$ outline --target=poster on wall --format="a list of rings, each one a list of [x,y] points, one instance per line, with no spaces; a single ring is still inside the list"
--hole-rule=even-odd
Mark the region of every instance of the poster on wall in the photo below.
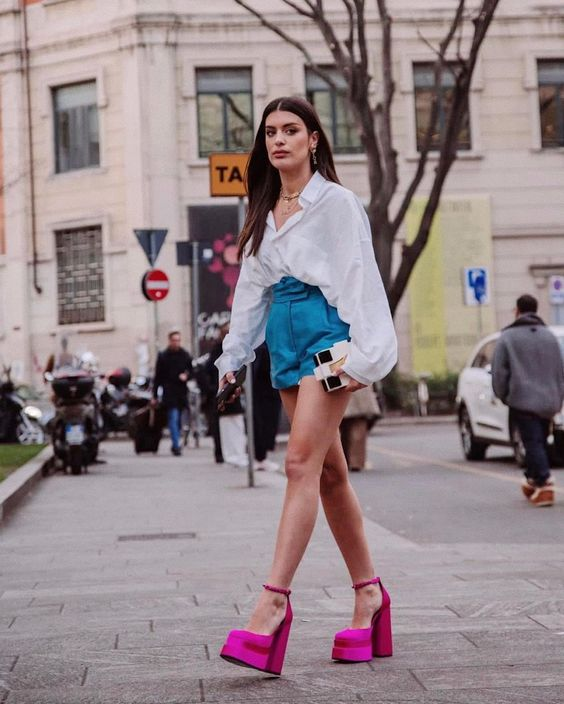
[[[471,350],[481,337],[495,330],[495,311],[489,294],[495,290],[491,275],[493,263],[490,204],[488,195],[443,197],[433,223],[428,243],[415,268],[408,287],[409,299],[412,364],[413,372],[417,374],[430,373],[436,375],[459,371],[464,365]],[[464,272],[473,271],[477,284],[476,271],[487,272],[487,298],[474,306],[467,305],[467,282]],[[426,198],[414,198],[407,215],[407,241],[413,241],[426,203]]]
[[[198,324],[201,352],[205,353],[212,347],[219,335],[219,328],[225,323],[229,321],[235,287],[239,274],[236,243],[238,228],[238,214],[236,205],[213,205],[209,206],[188,206],[188,221],[189,239],[204,242],[213,249],[213,259],[208,263],[200,265],[200,313],[198,317]]]

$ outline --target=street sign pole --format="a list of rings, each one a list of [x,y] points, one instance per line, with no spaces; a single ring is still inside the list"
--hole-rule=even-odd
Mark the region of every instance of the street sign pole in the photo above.
[[[153,229],[145,228],[143,229],[134,229],[134,232],[140,244],[143,249],[151,267],[154,267],[158,256],[167,234],[168,229]],[[154,337],[155,361],[159,351],[159,320],[158,307],[155,300],[153,303]]]
[[[254,449],[255,445],[254,440],[253,397],[253,366],[251,362],[247,366],[247,372],[245,384],[245,404],[246,414],[247,436],[248,464],[248,487],[251,488],[255,486],[254,479]],[[238,233],[242,231],[245,219],[245,202],[244,197],[238,197]]]
[[[238,198],[238,231],[241,232],[245,221],[245,201],[246,191],[245,174],[249,157],[249,153],[214,153],[209,156],[210,188],[210,196],[234,196]],[[251,363],[247,365],[245,387],[245,408],[247,431],[248,470],[248,487],[254,487],[254,437],[253,404],[252,365]]]
[[[198,320],[200,309],[200,295],[199,272],[200,267],[199,256],[199,241],[192,241],[192,274],[191,278],[192,288],[191,294],[192,306],[192,319],[193,341],[193,355],[196,360],[200,355],[200,345],[198,324]]]

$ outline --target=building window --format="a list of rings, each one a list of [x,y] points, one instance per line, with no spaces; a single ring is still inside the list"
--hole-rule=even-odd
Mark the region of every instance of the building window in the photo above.
[[[558,60],[538,60],[539,104],[541,128],[542,148],[564,147],[564,59]]]
[[[431,115],[435,89],[434,68],[434,63],[415,63],[413,67],[414,75],[415,109],[417,144],[417,150],[420,151],[424,142]],[[447,121],[452,103],[455,81],[452,71],[454,65],[450,67],[445,66],[442,73],[438,99],[438,109],[437,120],[431,141],[430,150],[436,150],[440,149],[445,132]],[[468,111],[464,117],[458,137],[457,148],[461,150],[471,150],[471,136],[469,115]]]
[[[88,167],[98,166],[100,161],[98,115],[96,81],[81,83],[54,88],[53,93],[55,136],[56,172],[60,173]]]
[[[204,157],[214,152],[231,151],[249,151],[253,142],[252,77],[251,68],[221,68],[219,69],[197,69],[196,74],[199,141],[199,156]]]
[[[55,233],[56,243],[58,309],[58,321],[59,325],[96,322],[105,320],[104,285],[102,242],[102,232],[99,226],[79,229],[60,230]]]
[[[311,70],[306,68],[306,96],[308,100],[316,109],[325,132],[330,140],[334,153],[358,153],[363,151],[358,130],[353,120],[346,96],[347,88],[345,80],[340,72],[333,67],[322,67],[332,78],[337,88],[332,87],[323,79]]]

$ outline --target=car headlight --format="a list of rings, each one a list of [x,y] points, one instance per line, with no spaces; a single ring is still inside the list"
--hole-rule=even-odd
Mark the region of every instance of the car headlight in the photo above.
[[[23,411],[25,415],[34,420],[40,420],[42,416],[42,411],[37,407],[30,405],[25,406]]]

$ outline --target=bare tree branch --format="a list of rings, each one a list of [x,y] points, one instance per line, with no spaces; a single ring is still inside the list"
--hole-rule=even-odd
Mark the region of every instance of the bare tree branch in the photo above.
[[[390,307],[395,311],[419,256],[423,251],[427,243],[433,219],[437,210],[445,180],[456,157],[457,142],[462,122],[468,110],[468,99],[471,81],[479,52],[500,0],[483,0],[479,13],[474,20],[474,34],[468,58],[461,66],[454,88],[453,101],[446,126],[443,149],[441,149],[433,183],[421,220],[416,237],[410,245],[403,248],[402,259],[389,293]]]
[[[325,12],[323,0],[283,0],[285,5],[317,26],[331,54],[336,69],[346,81],[347,98],[365,150],[370,194],[367,210],[372,229],[374,248],[393,314],[396,309],[417,260],[427,243],[432,222],[439,204],[444,184],[457,155],[459,135],[467,115],[470,86],[479,51],[500,0],[481,0],[478,12],[466,10],[466,0],[457,0],[456,8],[445,35],[437,48],[420,35],[435,55],[433,71],[434,88],[429,121],[419,147],[420,152],[416,170],[393,218],[390,213],[390,204],[398,189],[398,157],[394,147],[391,115],[395,89],[393,70],[392,21],[386,0],[377,0],[381,37],[380,45],[381,55],[382,95],[375,108],[371,106],[368,88],[371,81],[369,52],[365,14],[365,0],[342,0],[344,16],[339,25],[334,25]],[[438,121],[442,77],[445,70],[450,70],[455,80],[445,126],[441,133],[437,162],[428,199],[414,241],[409,245],[404,245],[399,268],[392,281],[392,246],[413,198],[425,175]],[[251,7],[246,0],[233,0],[252,14],[266,27],[302,53],[308,67],[334,89],[339,90],[331,74],[316,64],[305,45],[268,20],[266,15]],[[462,57],[462,41],[465,21],[472,21],[474,29],[467,58]],[[450,64],[447,60],[454,41],[456,60]],[[341,40],[336,27],[344,27],[347,38]]]
[[[356,8],[357,24],[357,39],[360,56],[360,66],[363,74],[366,75],[368,71],[368,53],[366,39],[366,26],[364,14],[364,0],[354,0]]]
[[[392,230],[395,236],[404,219],[410,204],[424,176],[438,115],[438,99],[442,78],[442,73],[446,62],[445,57],[458,25],[462,19],[466,0],[459,0],[457,10],[453,18],[447,34],[440,43],[434,68],[434,99],[428,126],[421,148],[416,171],[406,191],[396,214],[392,222]]]
[[[336,89],[336,85],[333,78],[330,73],[319,67],[305,46],[300,42],[294,39],[276,25],[267,20],[264,15],[245,2],[245,0],[234,0],[234,2],[244,8],[258,19],[264,26],[272,31],[289,44],[293,46],[302,53],[306,60],[307,66],[324,80],[332,87]],[[319,5],[321,0],[318,0]]]
[[[312,12],[308,12],[299,6],[291,0],[282,0],[285,4],[293,9],[300,14],[309,18],[313,20],[314,16]],[[310,2],[306,3],[311,7]]]
[[[375,115],[375,127],[385,172],[384,182],[385,184],[381,207],[387,209],[390,201],[398,185],[397,154],[393,147],[391,117],[391,107],[395,90],[395,85],[392,72],[392,50],[391,31],[392,21],[387,9],[386,0],[378,0],[378,9],[381,23],[382,41],[381,53],[382,57],[382,69],[383,101],[376,106]]]
[[[342,0],[342,1],[346,8],[349,19],[349,28],[348,37],[344,43],[347,48],[349,52],[350,60],[352,65],[356,64],[355,53],[355,44],[354,40],[355,34],[355,12],[350,0]]]

